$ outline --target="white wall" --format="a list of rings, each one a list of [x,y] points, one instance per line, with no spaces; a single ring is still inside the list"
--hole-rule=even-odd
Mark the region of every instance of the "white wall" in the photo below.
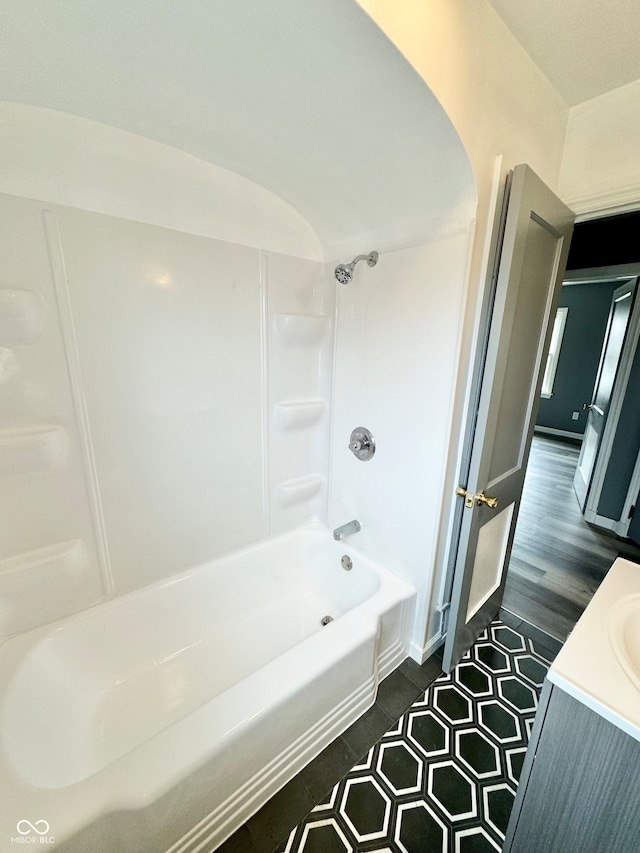
[[[455,391],[455,369],[461,329],[460,306],[463,294],[469,235],[465,232],[427,245],[381,254],[375,268],[360,264],[350,286],[339,286],[333,422],[329,525],[334,528],[356,518],[363,528],[348,541],[416,587],[419,592],[412,654],[421,658],[425,623],[430,599],[449,428]],[[350,432],[360,425],[372,430],[377,448],[373,459],[360,462],[348,448]]]
[[[487,0],[358,0],[419,72],[439,100],[457,130],[472,165],[478,197],[475,231],[465,290],[452,298],[459,299],[455,308],[448,304],[431,316],[436,325],[454,309],[464,323],[458,351],[452,356],[456,372],[456,389],[453,416],[440,411],[435,417],[448,418],[442,442],[431,447],[432,460],[448,458],[445,476],[434,488],[440,488],[440,539],[435,563],[426,568],[434,582],[433,608],[423,643],[426,648],[439,631],[439,617],[435,609],[446,555],[447,531],[453,505],[460,451],[481,299],[486,273],[487,249],[491,229],[495,188],[496,158],[501,158],[503,171],[525,161],[555,192],[557,190],[569,108],[506,27]]]
[[[560,183],[560,196],[578,213],[595,213],[628,207],[637,209],[640,197],[640,81],[636,81],[625,86],[571,108],[563,159]]]
[[[479,196],[484,199],[491,186],[493,166],[496,155],[503,155],[509,167],[525,160],[552,189],[557,188],[569,108],[511,33],[491,5],[483,0],[358,0],[420,73],[442,105],[457,131],[471,162]]]

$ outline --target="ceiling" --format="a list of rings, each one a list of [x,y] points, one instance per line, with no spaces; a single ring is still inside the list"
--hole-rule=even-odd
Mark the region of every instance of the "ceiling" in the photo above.
[[[315,230],[331,258],[357,245],[359,251],[415,243],[447,217],[467,223],[476,197],[470,164],[452,124],[425,83],[357,3],[340,0],[280,0],[276,3],[242,3],[237,0],[64,0],[4,0],[0,5],[0,100],[53,109],[92,120],[169,145],[255,181],[292,205]]]
[[[529,0],[525,2],[510,0],[489,0],[512,33],[570,107],[624,85],[640,78],[640,0]]]

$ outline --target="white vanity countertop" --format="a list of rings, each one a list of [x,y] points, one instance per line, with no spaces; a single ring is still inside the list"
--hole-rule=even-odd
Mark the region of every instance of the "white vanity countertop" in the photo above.
[[[619,631],[622,611],[638,606],[636,619],[640,620],[640,565],[618,557],[550,668],[547,677],[551,682],[640,742],[640,688],[636,676],[627,672],[614,648],[616,635]],[[640,659],[637,663],[640,673]]]

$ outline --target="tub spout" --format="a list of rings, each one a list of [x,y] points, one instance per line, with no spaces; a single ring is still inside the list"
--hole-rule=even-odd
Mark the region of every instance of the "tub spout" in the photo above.
[[[339,541],[346,536],[357,532],[361,530],[361,526],[358,520],[353,520],[337,528],[333,532],[333,536],[336,541]]]

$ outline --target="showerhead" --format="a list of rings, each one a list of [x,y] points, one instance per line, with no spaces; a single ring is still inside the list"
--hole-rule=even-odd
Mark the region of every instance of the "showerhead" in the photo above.
[[[355,264],[351,263],[352,264],[340,264],[335,269],[335,277],[339,283],[346,285],[350,283],[353,277],[353,275]]]
[[[358,255],[350,264],[339,264],[334,271],[335,277],[340,284],[347,285],[352,281],[354,273],[355,265],[361,260],[366,260],[369,267],[375,266],[378,260],[378,254],[375,250],[366,255]]]

